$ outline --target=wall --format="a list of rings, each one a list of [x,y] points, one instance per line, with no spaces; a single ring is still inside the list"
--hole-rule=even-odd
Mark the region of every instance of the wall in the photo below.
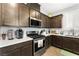
[[[79,19],[79,5],[75,5],[75,6],[62,10],[59,11],[53,14],[53,16],[60,15],[58,14],[63,14],[62,25],[62,29],[66,29],[79,28],[79,23],[78,25]]]

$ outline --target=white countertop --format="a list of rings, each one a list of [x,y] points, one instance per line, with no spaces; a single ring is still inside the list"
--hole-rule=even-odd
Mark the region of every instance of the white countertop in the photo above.
[[[46,36],[54,35],[59,36],[70,37],[75,38],[79,38],[79,36],[67,36],[69,35],[65,36],[67,35],[55,34],[52,33],[48,34],[43,34]]]
[[[33,38],[25,37],[27,38],[19,39],[7,40],[0,40],[0,48],[12,45],[24,42],[28,41],[33,40]]]
[[[56,34],[51,33],[47,34],[42,34],[46,36],[54,35],[61,36],[65,36],[63,35]]]

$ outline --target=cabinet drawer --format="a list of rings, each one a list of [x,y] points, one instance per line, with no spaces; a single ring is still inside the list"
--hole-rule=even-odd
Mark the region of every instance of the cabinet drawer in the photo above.
[[[20,49],[16,48],[18,49],[11,50],[6,52],[7,53],[2,53],[2,56],[20,56]]]

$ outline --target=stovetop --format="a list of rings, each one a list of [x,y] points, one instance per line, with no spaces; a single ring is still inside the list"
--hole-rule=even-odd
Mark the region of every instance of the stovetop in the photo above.
[[[34,39],[46,37],[43,35],[33,34],[29,34],[26,36],[33,38]]]

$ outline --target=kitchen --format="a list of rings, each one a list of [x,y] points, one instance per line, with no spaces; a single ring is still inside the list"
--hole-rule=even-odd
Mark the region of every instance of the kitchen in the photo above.
[[[65,56],[70,55],[71,57],[71,55],[75,56],[79,55],[79,48],[78,43],[79,45],[79,31],[78,27],[79,27],[78,23],[78,19],[79,15],[78,17],[79,13],[78,15],[79,9],[79,4],[61,4],[45,3],[17,3],[13,4],[9,3],[0,3],[0,56]]]

